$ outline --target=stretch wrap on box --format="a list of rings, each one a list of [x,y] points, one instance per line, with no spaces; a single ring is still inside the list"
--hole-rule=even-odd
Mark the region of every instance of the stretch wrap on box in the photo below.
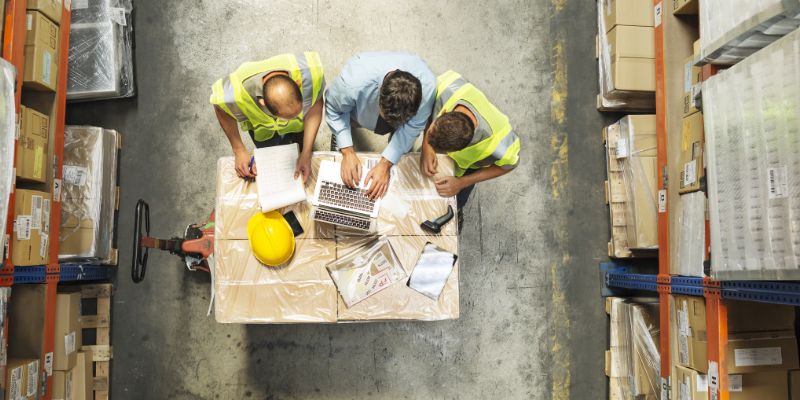
[[[628,243],[631,248],[646,249],[658,248],[657,215],[657,188],[656,137],[654,127],[654,116],[642,115],[640,116],[626,116],[617,122],[620,133],[620,138],[616,144],[616,157],[621,167],[626,198],[625,217],[627,224]],[[636,124],[637,119],[641,122]]]
[[[112,261],[112,250],[114,230],[114,212],[116,207],[118,147],[121,139],[117,131],[87,126],[65,126],[60,239],[59,261],[82,261],[100,263],[108,263]]]
[[[293,258],[284,265],[272,268],[259,263],[252,254],[247,236],[247,221],[260,210],[256,182],[245,182],[235,174],[233,157],[222,157],[217,164],[217,196],[215,214],[215,265],[213,269],[215,319],[222,323],[290,323],[412,319],[421,320],[453,319],[458,317],[458,279],[457,266],[450,276],[438,301],[434,301],[406,286],[403,280],[347,309],[344,304],[325,266],[336,260],[338,256],[357,249],[382,234],[387,237],[406,274],[410,276],[425,243],[429,241],[453,253],[458,253],[457,226],[455,219],[443,227],[442,235],[429,235],[418,226],[422,221],[435,218],[445,213],[449,204],[455,209],[455,199],[438,197],[432,179],[423,176],[419,169],[419,154],[406,154],[393,169],[391,183],[380,210],[376,235],[368,235],[317,222],[310,218],[311,205],[321,160],[339,161],[341,154],[332,152],[316,152],[312,160],[312,173],[305,187],[308,200],[279,210],[282,214],[293,210],[305,233],[296,237],[297,246]],[[440,174],[453,176],[453,163],[447,156],[439,156]],[[363,159],[380,155],[358,154]]]
[[[610,380],[609,391],[609,399],[660,399],[661,392],[660,387],[659,313],[658,302],[648,302],[638,303],[633,300],[627,300],[613,297],[610,312],[610,362],[607,372]]]
[[[0,250],[5,248],[7,218],[9,213],[8,207],[11,192],[15,181],[14,166],[14,160],[16,133],[15,87],[16,70],[14,66],[6,61],[0,59]]]
[[[703,82],[704,112],[708,159],[708,185],[711,237],[712,275],[717,279],[800,279],[800,157],[800,31],[795,31],[729,69]]]
[[[129,97],[135,95],[133,59],[133,32],[131,15],[133,8],[131,0],[88,0],[81,2],[74,1],[71,13],[70,39],[67,96],[69,101],[81,101]]]
[[[733,65],[783,36],[800,27],[800,0],[703,0],[700,9],[700,34],[702,58],[716,64]]]

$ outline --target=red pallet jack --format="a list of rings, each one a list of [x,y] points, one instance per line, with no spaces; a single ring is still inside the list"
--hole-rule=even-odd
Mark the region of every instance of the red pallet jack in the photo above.
[[[145,278],[149,249],[157,249],[167,251],[180,257],[186,264],[188,269],[192,271],[199,271],[210,272],[207,258],[214,253],[214,212],[210,216],[208,222],[202,225],[192,224],[187,227],[183,238],[174,237],[170,239],[159,239],[150,236],[149,206],[145,201],[140,199],[137,203],[135,211],[134,240],[132,266],[132,280],[137,284]]]

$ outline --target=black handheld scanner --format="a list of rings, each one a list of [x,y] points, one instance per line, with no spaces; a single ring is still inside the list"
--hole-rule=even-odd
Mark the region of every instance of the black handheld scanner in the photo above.
[[[452,206],[448,206],[447,213],[437,218],[432,221],[428,220],[424,222],[419,226],[425,230],[437,234],[441,232],[441,228],[446,224],[453,218],[454,214]]]

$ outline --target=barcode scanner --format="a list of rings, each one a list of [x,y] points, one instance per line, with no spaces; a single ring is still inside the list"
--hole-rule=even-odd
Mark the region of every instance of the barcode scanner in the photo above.
[[[452,207],[448,205],[447,213],[433,220],[434,221],[428,220],[424,221],[420,226],[425,230],[437,234],[441,233],[441,228],[446,224],[453,218],[454,214]]]

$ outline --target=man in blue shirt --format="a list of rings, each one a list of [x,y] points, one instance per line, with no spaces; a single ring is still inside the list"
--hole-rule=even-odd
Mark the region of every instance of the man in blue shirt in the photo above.
[[[388,189],[391,166],[397,163],[402,155],[410,150],[417,138],[424,129],[432,111],[436,93],[436,77],[424,61],[418,55],[392,52],[375,52],[356,55],[347,62],[342,71],[325,92],[326,119],[343,157],[341,168],[342,181],[349,187],[355,187],[359,184],[361,175],[361,163],[353,148],[351,120],[379,135],[392,134],[379,163],[369,171],[364,182],[368,184],[368,195],[373,198],[382,197]]]

